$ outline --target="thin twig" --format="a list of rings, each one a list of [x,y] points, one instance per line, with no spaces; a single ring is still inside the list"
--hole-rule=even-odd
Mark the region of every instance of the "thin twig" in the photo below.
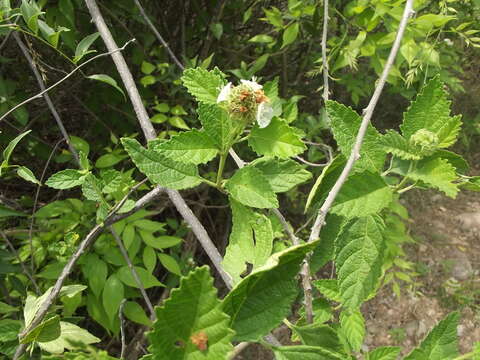
[[[122,241],[122,240],[112,226],[110,226],[109,229],[113,236],[126,262],[134,280],[137,285],[144,300],[149,310],[151,318],[156,319],[156,315],[151,301],[147,294],[144,286],[134,266]]]
[[[125,354],[126,344],[124,327],[125,323],[123,315],[124,306],[126,301],[125,297],[121,302],[119,308],[118,316],[119,316],[120,323],[121,343],[121,348],[120,359],[125,359]]]
[[[296,159],[305,164],[314,167],[324,167],[330,164],[328,160],[326,163],[313,163],[306,160],[299,156],[295,156]]]
[[[329,69],[327,57],[327,37],[328,31],[329,9],[329,0],[324,0],[324,16],[322,36],[322,41],[321,45],[322,49],[323,74],[324,83],[323,90],[323,96],[324,102],[328,101],[329,97]]]
[[[183,71],[185,68],[181,62],[178,59],[170,48],[168,44],[163,38],[155,26],[149,18],[144,9],[139,1],[140,0],[134,0],[134,1],[142,16],[146,22],[157,38],[167,51],[169,55],[179,68]]]
[[[43,96],[47,105],[55,120],[66,143],[76,162],[79,163],[79,159],[78,154],[76,150],[72,145],[69,137],[62,120],[55,107],[49,95],[45,92],[42,96]],[[14,32],[13,36],[16,42],[20,48],[30,67],[36,79],[42,93],[46,90],[46,87],[42,77],[26,46],[22,41],[18,33]]]
[[[10,114],[20,107],[32,101],[41,97],[46,93],[60,84],[70,77],[76,72],[89,63],[101,57],[113,54],[120,51],[123,51],[130,43],[136,41],[133,39],[128,41],[125,45],[120,48],[116,48],[111,51],[97,55],[81,64],[75,68],[69,73],[64,77],[55,83],[39,93],[31,97],[16,105],[0,117],[0,122]]]
[[[22,269],[24,273],[28,278],[31,282],[35,289],[36,294],[39,295],[40,293],[40,289],[38,285],[32,275],[28,270],[26,266],[15,249],[13,245],[10,241],[5,233],[1,230],[0,229],[0,234],[2,238],[3,238],[10,250],[16,258],[22,268]]]

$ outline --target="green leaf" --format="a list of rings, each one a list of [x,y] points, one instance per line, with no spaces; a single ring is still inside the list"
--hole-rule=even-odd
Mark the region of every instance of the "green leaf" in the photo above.
[[[94,74],[86,77],[89,79],[95,80],[108,84],[113,87],[120,92],[123,96],[125,99],[125,94],[123,90],[119,87],[115,79],[114,79],[108,75],[104,74]]]
[[[23,216],[27,216],[26,214],[10,209],[0,204],[0,219],[6,217],[12,217]]]
[[[200,104],[198,110],[198,115],[207,135],[211,138],[220,152],[226,154],[231,146],[235,133],[235,129],[230,118],[225,110],[222,109],[215,105],[208,105]]]
[[[400,127],[404,136],[407,140],[419,130],[424,129],[432,132],[438,136],[439,140],[438,147],[445,148],[454,144],[458,136],[460,130],[461,124],[460,116],[450,117],[450,102],[447,98],[447,93],[444,89],[444,86],[437,75],[427,83],[415,100],[404,114],[404,118],[403,123]]]
[[[366,333],[365,326],[365,321],[362,314],[359,309],[351,312],[347,311],[342,311],[340,314],[340,318],[341,330],[351,347],[355,352],[360,351]]]
[[[311,256],[310,261],[310,266],[312,273],[316,272],[328,262],[334,258],[334,251],[335,241],[342,228],[345,221],[344,217],[339,216],[329,213],[325,220],[325,225],[322,227],[321,232],[319,237],[320,241],[319,246],[315,248]]]
[[[123,311],[126,317],[130,320],[143,325],[150,327],[152,326],[152,321],[149,319],[144,310],[137,302],[133,301],[127,301],[124,305]]]
[[[295,41],[298,35],[299,31],[299,24],[300,23],[296,22],[287,27],[284,32],[283,35],[283,40],[281,49],[282,49]]]
[[[224,84],[223,78],[215,71],[208,71],[199,67],[198,68],[185,70],[181,79],[188,92],[195,97],[198,102],[208,104],[216,104],[219,93]]]
[[[90,334],[87,330],[83,329],[76,325],[66,322],[60,322],[60,326],[61,334],[58,338],[52,341],[48,342],[39,342],[38,345],[45,351],[55,354],[59,354],[63,353],[65,348],[70,350],[74,349],[79,345],[73,345],[78,343],[82,344],[87,345],[100,342],[100,339]]]
[[[17,320],[7,319],[2,319],[4,320],[0,320],[0,342],[5,342],[14,340],[17,346],[18,343],[18,335],[22,327],[22,326],[21,322]]]
[[[248,42],[257,43],[270,43],[274,41],[274,38],[268,35],[264,34],[258,34],[260,35],[256,35],[249,39]]]
[[[257,208],[278,208],[278,201],[275,194],[266,178],[263,175],[260,170],[252,166],[246,166],[236,171],[234,175],[227,181],[225,187],[233,198],[245,205]]]
[[[78,63],[84,56],[90,53],[97,52],[94,50],[89,50],[90,47],[100,35],[97,31],[96,33],[91,34],[82,39],[77,46],[75,51],[75,55],[73,61],[74,63]]]
[[[201,182],[196,166],[189,164],[182,164],[166,157],[153,150],[142,147],[136,140],[122,137],[121,142],[137,167],[143,173],[154,183],[173,189],[181,189],[190,188],[199,185]]]
[[[85,265],[81,267],[84,274],[88,281],[89,286],[93,293],[98,299],[104,287],[108,273],[107,264],[101,259],[100,259],[96,253],[91,253],[86,255],[85,256]]]
[[[332,213],[349,218],[358,217],[371,215],[379,212],[390,204],[392,200],[393,192],[380,175],[366,171],[361,173],[355,173],[349,177],[341,189],[331,209]]]
[[[56,339],[61,335],[60,320],[59,322],[60,316],[56,315],[42,322],[37,326],[28,332],[25,336],[20,339],[20,344],[25,344],[36,341],[37,342],[48,342]]]
[[[169,255],[161,253],[160,254],[159,252],[158,257],[163,267],[167,269],[170,272],[176,275],[180,276],[182,275],[180,267],[178,263],[174,258]]]
[[[334,101],[328,101],[326,104],[327,115],[331,122],[331,126],[334,137],[343,155],[347,158],[349,158],[359,130],[361,122],[361,117],[352,109]],[[360,158],[355,165],[355,170],[371,170],[375,172],[382,172],[386,155],[381,142],[381,136],[373,126],[369,123],[360,152]]]
[[[159,286],[164,287],[165,285],[158,281],[155,276],[143,268],[138,266],[134,266],[136,272],[144,288],[147,289],[152,287]],[[135,280],[129,267],[127,266],[123,266],[116,272],[116,277],[126,285],[135,288],[139,288]]]
[[[82,193],[85,198],[89,200],[98,202],[103,200],[102,191],[103,186],[102,181],[95,176],[89,172],[84,178],[82,186]]]
[[[180,287],[172,291],[170,298],[166,300],[163,306],[156,308],[157,319],[151,332],[147,335],[151,344],[150,348],[152,359],[159,360],[167,359],[174,360],[226,359],[227,355],[233,348],[231,342],[233,332],[229,327],[229,317],[220,309],[220,302],[217,298],[217,291],[213,284],[213,279],[209,273],[208,267],[204,266],[193,271],[186,277],[181,278]]]
[[[118,315],[118,310],[122,301],[124,298],[124,287],[122,283],[118,277],[113,273],[106,281],[103,291],[102,298],[104,308],[107,315],[111,324],[114,320]]]
[[[27,0],[22,0],[22,5],[20,6],[20,10],[23,18],[28,27],[31,29],[34,34],[38,34],[38,17],[43,13],[35,2],[31,2]]]
[[[260,337],[265,335],[275,327],[287,316],[291,309],[291,305],[298,293],[297,283],[295,279],[305,255],[313,249],[319,243],[315,241],[310,243],[291,247],[287,249],[272,255],[263,266],[255,270],[238,283],[223,300],[223,309],[231,318],[231,326],[236,333],[235,340],[240,341],[257,341]]]
[[[413,147],[410,143],[397,132],[393,130],[389,130],[382,136],[381,141],[386,152],[391,154],[404,160],[421,160],[422,156],[417,149]]]
[[[283,158],[287,158],[295,156],[305,151],[306,147],[301,139],[301,135],[297,129],[291,127],[282,120],[276,117],[274,117],[269,125],[265,128],[260,128],[256,126],[252,129],[248,139],[249,146],[259,155],[272,156]]]
[[[153,237],[142,236],[143,241],[148,245],[156,249],[162,250],[168,248],[175,246],[183,241],[182,240],[182,239],[178,237],[170,236],[165,236]]]
[[[10,305],[6,303],[0,301],[0,314],[7,314],[9,313],[18,311],[18,308]],[[2,341],[1,338],[0,341]],[[0,332],[1,334],[1,330]]]
[[[7,167],[9,164],[9,160],[12,153],[14,149],[20,141],[20,140],[31,132],[31,130],[29,130],[19,135],[9,142],[8,146],[4,149],[3,154],[3,161],[0,167],[0,176],[2,168]]]
[[[305,167],[290,159],[285,160],[281,160],[264,158],[254,162],[252,165],[256,168],[260,170],[269,183],[275,193],[279,193],[286,192],[293,188],[299,184],[308,181],[312,175],[309,171],[305,170]]]
[[[167,141],[157,142],[152,145],[152,149],[162,154],[163,155],[179,162],[197,164],[195,165],[207,163],[217,155],[218,151],[213,141],[205,132],[195,129],[178,134]]]
[[[17,175],[26,180],[35,184],[41,185],[40,181],[36,179],[36,178],[32,171],[26,167],[24,166],[19,166],[17,169]]]
[[[145,246],[143,253],[143,257],[142,259],[146,269],[152,274],[156,266],[157,260],[156,252],[153,248],[149,246]]]
[[[300,345],[293,345],[295,346],[290,346],[274,347],[273,350],[277,360],[345,360],[345,355],[339,354],[324,348],[320,347]]]
[[[55,189],[67,189],[81,185],[82,185],[85,179],[85,173],[82,171],[71,169],[67,169],[56,173],[51,176],[45,183],[48,186]]]
[[[289,327],[293,333],[297,335],[301,341],[303,345],[314,346],[320,347],[337,352],[343,352],[343,347],[338,337],[337,333],[334,329],[327,325],[317,323],[315,318],[315,323],[302,326],[289,325]]]
[[[381,218],[377,216],[370,216],[351,220],[343,228],[337,239],[336,248],[336,257],[335,262],[337,270],[339,289],[343,304],[347,309],[354,310],[365,300],[376,287],[379,278],[381,274],[385,244],[383,234],[385,226]]]
[[[94,165],[98,168],[105,168],[113,166],[122,161],[126,156],[124,155],[121,156],[117,154],[112,153],[106,154],[105,154],[99,157]]]
[[[341,302],[341,297],[338,282],[336,279],[321,279],[323,280],[318,280],[313,282],[318,291],[323,295],[329,300],[337,302]]]
[[[156,66],[146,61],[143,61],[141,65],[141,69],[142,73],[148,75],[152,73],[156,68]]]
[[[173,116],[173,117],[168,118],[168,122],[174,127],[180,129],[186,130],[190,130],[190,128],[181,117],[177,116]]]
[[[448,196],[452,198],[455,198],[459,190],[458,184],[453,182],[458,178],[454,167],[446,160],[441,158],[437,158],[427,158],[418,162],[416,168],[407,175],[411,180],[419,180],[443,192]]]
[[[457,327],[460,316],[459,312],[453,312],[437,324],[429,333],[419,346],[403,359],[406,360],[442,360],[453,359],[458,356],[457,331]]]
[[[367,354],[366,360],[395,360],[397,359],[399,354],[400,354],[401,348],[399,347],[378,347],[372,351]]]
[[[214,23],[210,24],[210,29],[212,32],[215,38],[218,40],[220,39],[223,33],[223,25],[220,23]]]

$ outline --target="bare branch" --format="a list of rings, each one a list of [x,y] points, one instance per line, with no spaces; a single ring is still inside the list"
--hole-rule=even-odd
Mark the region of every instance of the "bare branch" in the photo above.
[[[125,336],[125,332],[124,327],[125,323],[123,315],[124,307],[126,301],[125,297],[121,302],[119,308],[119,312],[118,312],[120,324],[121,342],[121,350],[120,359],[125,359],[125,353],[126,345]]]
[[[329,67],[327,57],[327,39],[328,31],[329,9],[329,0],[324,0],[324,16],[322,36],[322,41],[321,45],[322,49],[323,76],[324,83],[323,90],[323,96],[324,102],[328,101],[329,97]]]

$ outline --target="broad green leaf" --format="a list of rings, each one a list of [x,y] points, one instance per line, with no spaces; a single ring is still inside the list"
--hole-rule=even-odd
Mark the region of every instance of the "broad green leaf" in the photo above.
[[[114,320],[118,315],[118,310],[122,301],[124,298],[124,287],[122,283],[118,277],[114,273],[106,280],[102,296],[103,306],[107,315],[111,324]]]
[[[133,301],[127,301],[124,305],[123,311],[126,317],[130,320],[143,325],[150,327],[152,326],[152,321],[149,319],[144,310],[137,302]]]
[[[146,61],[143,61],[141,65],[141,69],[142,73],[147,75],[151,74],[155,69],[156,71],[156,66]]]
[[[355,310],[370,294],[375,289],[378,280],[381,274],[385,244],[383,234],[385,226],[382,219],[378,216],[369,216],[351,220],[343,228],[337,239],[336,246],[336,257],[335,262],[337,271],[339,288],[342,302],[346,309]]]
[[[225,186],[231,196],[236,200],[245,205],[257,208],[278,208],[278,201],[274,192],[266,178],[263,175],[260,170],[252,166],[246,166],[236,171],[234,175],[228,180]]]
[[[73,58],[74,63],[78,63],[84,56],[90,53],[95,52],[95,50],[89,50],[90,47],[100,35],[98,32],[97,32],[87,36],[80,41],[76,48],[75,53],[74,60]]]
[[[319,237],[320,241],[318,246],[314,250],[311,256],[310,261],[310,266],[312,273],[315,273],[329,261],[333,260],[334,256],[334,251],[335,241],[342,228],[343,224],[345,223],[345,219],[343,217],[339,216],[329,213],[325,220],[325,225],[322,227],[321,232]]]
[[[336,279],[321,279],[323,280],[318,280],[313,282],[313,283],[319,292],[323,295],[329,300],[337,302],[341,302],[341,297],[338,282]]]
[[[84,178],[82,185],[82,193],[85,198],[89,200],[98,202],[103,200],[102,191],[103,186],[102,181],[95,176],[89,172]]]
[[[43,321],[38,325],[27,333],[25,336],[20,339],[20,344],[25,344],[36,341],[37,342],[47,342],[52,341],[58,338],[61,334],[60,321],[60,317],[57,315]]]
[[[27,216],[26,214],[10,209],[0,204],[0,218],[8,217]]]
[[[300,23],[296,22],[287,27],[284,32],[283,35],[282,49],[295,41],[298,35],[299,29],[299,24]]]
[[[166,300],[163,306],[156,308],[157,319],[153,326],[153,330],[147,335],[151,345],[149,349],[152,354],[151,359],[188,360],[219,359],[226,359],[228,354],[233,348],[231,341],[234,332],[229,328],[229,317],[221,310],[220,303],[217,297],[217,291],[213,284],[213,279],[210,275],[208,267],[204,266],[193,271],[186,277],[181,278],[179,287],[171,292],[170,298]]]
[[[48,186],[55,189],[67,189],[81,185],[82,185],[85,179],[85,173],[82,171],[71,169],[67,169],[56,173],[51,176],[45,183]]]
[[[414,180],[418,180],[423,182],[426,184],[438,189],[443,192],[448,196],[452,198],[455,198],[459,190],[458,184],[453,182],[458,178],[454,167],[447,160],[440,158],[427,158],[418,162],[415,169],[408,174],[408,177]]]
[[[171,138],[170,140],[161,142],[156,142],[152,145],[152,149],[167,157],[179,162],[197,164],[195,165],[206,163],[211,160],[217,155],[218,151],[212,139],[204,132],[194,129],[189,131],[181,133]]]
[[[70,350],[74,349],[79,345],[73,345],[78,343],[82,344],[87,345],[100,342],[101,340],[91,334],[86,330],[76,325],[66,322],[60,322],[60,326],[61,334],[58,338],[52,341],[46,342],[39,342],[38,344],[43,350],[53,354],[59,354],[63,353],[66,348]]]
[[[20,140],[31,132],[31,130],[29,130],[19,135],[9,142],[9,143],[3,152],[3,161],[1,165],[0,166],[0,176],[1,174],[1,169],[9,165],[9,160],[12,153],[14,149],[20,141]]]
[[[22,327],[22,325],[21,321],[9,319],[2,319],[4,320],[0,320],[0,342],[5,342],[15,340],[16,346],[18,343],[18,335]]]
[[[345,217],[349,219],[351,218],[371,215],[379,212],[390,204],[392,200],[393,192],[380,175],[366,171],[361,173],[355,173],[349,177],[341,189],[331,209],[332,213]]]
[[[158,281],[155,276],[143,268],[138,266],[134,266],[136,272],[144,288],[147,289],[152,287],[159,286],[164,287],[165,285]],[[129,267],[128,266],[124,266],[117,270],[116,277],[126,285],[132,287],[139,288],[135,280]]]
[[[83,267],[82,265],[82,270],[88,282],[90,288],[93,293],[98,299],[104,287],[108,273],[108,268],[106,263],[101,259],[100,259],[96,253],[91,253],[86,255],[85,256],[85,262]]]
[[[294,161],[289,159],[285,160],[269,159],[262,159],[253,163],[254,167],[260,170],[267,180],[275,193],[280,193],[288,191],[299,184],[307,181],[311,178],[312,174],[301,165]]]
[[[103,155],[98,158],[95,164],[95,167],[100,168],[105,168],[113,166],[122,161],[126,156],[124,155],[120,155],[113,153],[109,153]]]
[[[114,79],[108,75],[104,74],[95,74],[93,75],[87,76],[87,78],[105,83],[113,87],[122,94],[125,99],[125,94],[123,90],[120,88],[115,79]]]
[[[20,7],[20,10],[23,18],[28,27],[31,29],[34,34],[38,34],[38,17],[43,14],[37,4],[33,0],[33,2],[26,0],[22,0],[22,3]]]
[[[150,237],[142,236],[142,240],[148,245],[154,248],[161,250],[167,248],[173,247],[182,242],[182,239],[177,237],[164,235],[166,236],[162,236],[156,237],[152,236]]]
[[[216,104],[219,93],[224,84],[223,78],[217,73],[213,71],[208,71],[199,67],[198,68],[185,70],[181,79],[188,92],[195,97],[198,102],[208,104]]]
[[[451,165],[455,167],[457,172],[463,174],[467,173],[470,167],[466,160],[461,156],[453,152],[446,150],[437,150],[434,154],[429,157],[429,159],[437,158],[441,158],[447,160]]]
[[[314,324],[309,324],[302,326],[289,325],[289,327],[295,335],[296,334],[301,341],[303,345],[314,346],[321,347],[332,351],[339,352],[343,352],[343,347],[339,340],[337,333],[333,328],[327,325],[317,323],[316,318]]]
[[[170,272],[176,275],[180,276],[182,275],[180,267],[177,261],[171,256],[166,254],[160,253],[159,252],[158,257],[163,267],[167,269]]]
[[[35,184],[41,185],[40,181],[38,180],[37,179],[31,170],[24,166],[19,166],[17,170],[17,175],[26,180]]]
[[[407,140],[419,130],[424,129],[432,132],[438,136],[439,140],[438,147],[445,148],[454,144],[458,136],[460,130],[461,124],[460,116],[450,116],[450,102],[447,98],[447,94],[443,84],[437,75],[427,83],[415,100],[404,114],[404,118],[403,123],[400,127],[404,136]]]
[[[324,348],[320,347],[301,345],[295,345],[291,346],[274,347],[273,350],[277,360],[345,360],[345,355],[339,354]]]
[[[157,263],[157,256],[155,251],[153,247],[147,246],[145,246],[142,259],[146,269],[151,273],[153,273]]]
[[[283,158],[287,158],[295,156],[305,151],[306,147],[301,139],[301,135],[297,129],[291,127],[282,120],[276,117],[274,117],[269,125],[265,128],[260,128],[256,126],[252,129],[248,139],[249,146],[259,155],[272,156]]]
[[[442,360],[453,359],[458,356],[457,327],[460,316],[458,312],[453,312],[437,324],[429,333],[419,346],[407,355],[403,360]]]
[[[192,164],[183,164],[168,158],[151,149],[146,149],[139,144],[137,140],[126,138],[121,139],[123,145],[137,167],[143,173],[154,183],[173,189],[183,189],[198,186],[201,182],[197,168]]]
[[[223,309],[231,318],[231,328],[236,331],[235,341],[256,341],[277,326],[289,314],[291,305],[298,292],[297,283],[295,279],[305,255],[318,245],[317,241],[292,247],[272,255],[262,267],[258,268],[239,282],[223,300]]]
[[[352,109],[334,101],[327,101],[326,108],[331,124],[332,131],[335,139],[343,155],[349,159],[361,122],[361,117]],[[355,165],[355,170],[371,170],[375,172],[381,172],[384,165],[386,154],[381,143],[381,136],[373,126],[369,124],[367,130],[360,152],[360,158]]]
[[[404,138],[397,132],[393,130],[389,130],[382,136],[381,141],[384,147],[384,149],[387,153],[391,153],[395,156],[405,160],[418,160],[422,158],[422,155]]]
[[[220,152],[226,154],[231,146],[235,133],[235,129],[232,121],[225,110],[215,105],[210,105],[200,104],[198,110],[197,110],[200,121],[202,124],[206,133],[213,141]]]
[[[400,355],[401,348],[399,347],[378,347],[367,354],[366,360],[397,360],[399,353]]]
[[[365,321],[362,314],[359,309],[351,312],[347,311],[342,311],[340,314],[340,318],[341,330],[351,347],[355,351],[360,351],[366,333],[365,326]]]
[[[6,303],[0,301],[0,314],[7,314],[9,313],[18,311],[18,308],[10,305]]]

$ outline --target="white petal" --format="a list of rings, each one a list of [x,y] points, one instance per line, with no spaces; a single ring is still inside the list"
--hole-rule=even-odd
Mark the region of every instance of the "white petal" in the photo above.
[[[268,103],[267,102],[263,102],[258,105],[256,120],[260,128],[264,128],[268,126],[270,123],[273,116],[273,110],[272,106]]]
[[[254,91],[260,90],[264,87],[253,80],[255,80],[255,78],[252,78],[252,81],[248,80],[241,80],[241,83],[248,86],[249,87]]]
[[[230,81],[228,84],[223,87],[220,93],[217,98],[217,103],[228,100],[228,98],[231,92],[232,84]]]

